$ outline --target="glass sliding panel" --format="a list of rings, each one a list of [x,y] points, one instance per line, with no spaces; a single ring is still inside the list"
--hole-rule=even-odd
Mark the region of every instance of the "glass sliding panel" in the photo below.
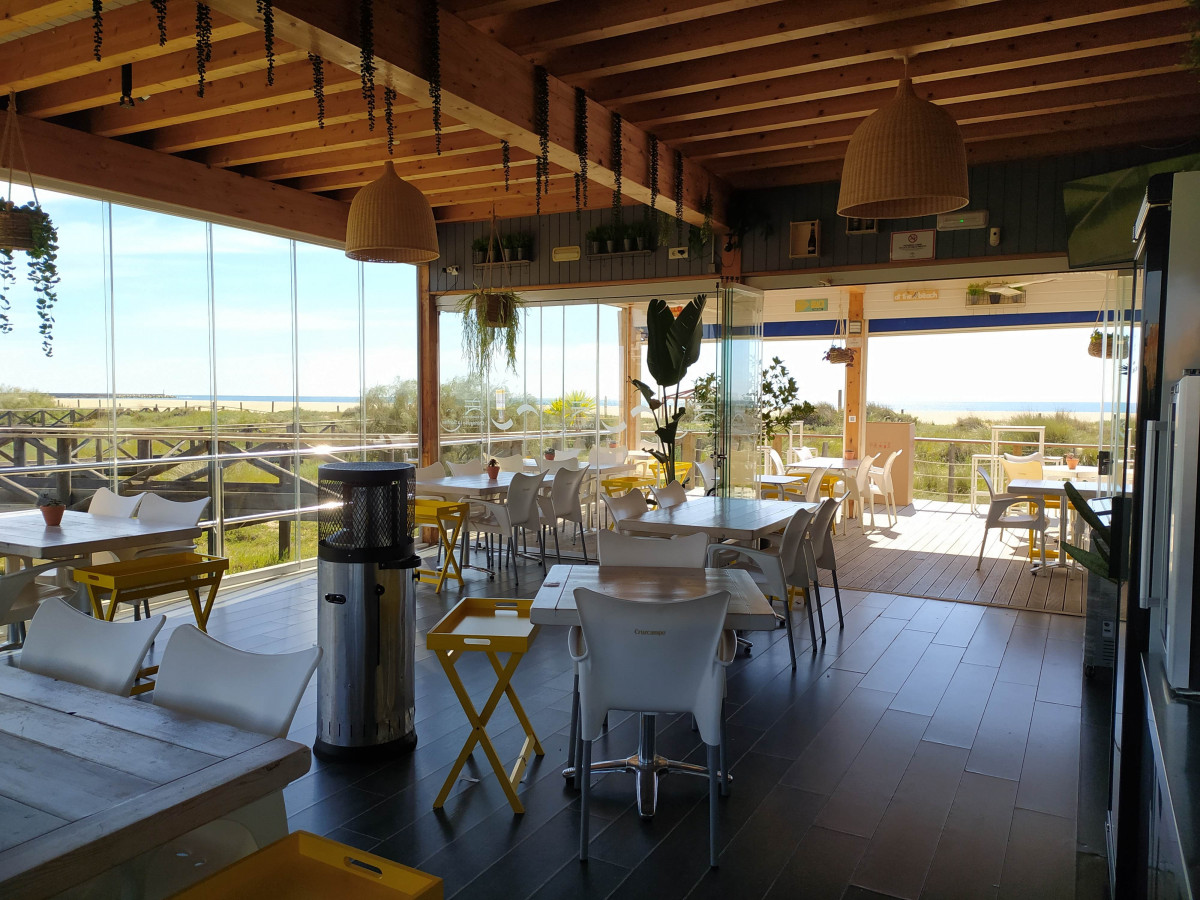
[[[542,454],[548,449],[567,449],[567,407],[563,404],[554,402],[565,395],[567,374],[564,367],[564,340],[565,312],[562,306],[542,307],[538,334],[540,345],[540,368],[536,392],[538,397],[541,416],[539,430],[540,438],[535,449]]]
[[[486,379],[471,373],[462,351],[463,315],[453,312],[442,312],[439,317],[440,423],[441,460],[445,463],[480,459],[484,451],[482,444],[487,428],[486,408],[483,401]]]
[[[718,309],[720,333],[722,398],[720,447],[725,458],[720,478],[722,496],[756,497],[758,493],[754,479],[757,466],[761,419],[759,409],[762,373],[762,340],[763,294],[738,285],[718,289]]]
[[[366,432],[368,443],[390,445],[385,459],[400,461],[418,461],[417,437],[418,417],[416,268],[406,265],[367,265],[363,267],[364,289],[364,348]]]

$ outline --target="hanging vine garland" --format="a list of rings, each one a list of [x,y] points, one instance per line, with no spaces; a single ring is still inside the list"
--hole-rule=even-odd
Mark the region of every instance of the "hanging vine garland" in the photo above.
[[[682,241],[683,229],[684,195],[684,185],[683,158],[681,152],[676,151],[674,155],[675,168],[674,173],[674,194],[677,241]]]
[[[102,0],[92,0],[93,36],[93,56],[98,63],[101,59],[101,49],[103,38],[102,5]]]
[[[622,179],[623,159],[622,136],[622,119],[620,114],[613,112],[611,120],[611,165],[614,177],[614,185],[612,198],[613,220],[614,228],[620,225],[622,217]]]
[[[508,141],[501,141],[502,161],[504,176],[505,192],[509,192],[511,163],[511,149]]]
[[[441,107],[441,90],[440,15],[437,0],[426,0],[426,17],[428,32],[428,47],[429,95],[432,101],[432,117],[435,136],[435,151],[440,157],[442,138]]]
[[[374,58],[373,33],[373,0],[360,0],[360,75],[362,95],[367,105],[369,130],[373,131],[375,124],[375,95],[374,91],[376,68]]]
[[[585,91],[581,88],[575,88],[575,135],[576,151],[580,169],[578,183],[576,187],[577,199],[577,214],[581,214],[582,206],[587,205],[588,177],[588,125],[587,102]]]
[[[212,33],[211,10],[209,6],[203,2],[198,2],[196,9],[196,61],[198,76],[198,83],[197,94],[202,99],[205,95],[205,88],[206,68],[212,57]]]
[[[154,10],[156,15],[158,35],[158,42],[160,47],[165,46],[167,38],[166,23],[166,12],[167,0],[151,0],[151,5]]]
[[[263,21],[263,29],[267,67],[266,73],[268,86],[274,86],[274,65],[275,61],[274,48],[274,16],[272,0],[256,0],[257,10]]]
[[[387,131],[387,147],[389,156],[393,156],[394,140],[394,103],[398,93],[390,87],[385,87],[384,91],[385,109],[385,119]]]
[[[319,55],[309,52],[308,57],[313,70],[313,93],[317,103],[317,119],[319,128],[324,129],[325,102],[323,60]]]
[[[535,164],[536,200],[536,213],[540,215],[541,196],[548,191],[549,157],[549,87],[547,70],[541,66],[536,66],[534,72],[534,123],[539,139],[539,154]]]
[[[654,213],[658,194],[659,158],[658,156],[659,146],[657,136],[653,134],[648,135],[649,147],[649,170],[650,192],[650,209]]]

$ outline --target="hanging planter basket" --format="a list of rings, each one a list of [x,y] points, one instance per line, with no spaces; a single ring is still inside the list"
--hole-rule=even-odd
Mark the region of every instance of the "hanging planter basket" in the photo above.
[[[511,292],[488,292],[479,299],[486,299],[484,314],[484,322],[488,327],[497,328],[506,328],[511,324],[517,301],[516,295]]]
[[[848,364],[853,362],[854,356],[854,350],[844,347],[831,346],[826,352],[823,358],[827,361],[834,364]]]
[[[35,211],[25,207],[17,207],[10,201],[5,201],[0,207],[0,248],[12,251],[29,251],[35,248],[33,224]]]
[[[1128,349],[1126,341],[1113,335],[1102,335],[1098,333],[1093,333],[1089,341],[1088,350],[1089,355],[1096,358],[1125,358],[1128,354]]]

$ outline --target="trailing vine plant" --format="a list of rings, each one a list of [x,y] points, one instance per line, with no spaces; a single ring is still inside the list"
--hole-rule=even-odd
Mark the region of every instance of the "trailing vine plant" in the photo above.
[[[540,216],[541,198],[548,190],[549,162],[549,87],[547,70],[541,66],[536,66],[534,72],[534,123],[539,139],[539,153],[535,166],[536,198],[536,212]]]
[[[42,347],[44,355],[50,358],[53,354],[53,319],[52,310],[57,300],[57,286],[60,280],[56,266],[58,247],[57,231],[48,214],[35,201],[16,208],[29,211],[33,241],[33,247],[25,251],[27,255],[28,276],[36,295],[37,312],[40,319],[39,332],[42,336]],[[12,250],[0,248],[0,333],[9,333],[13,329],[6,314],[11,305],[7,295],[15,283],[16,267]]]
[[[677,242],[682,240],[683,228],[684,196],[684,184],[683,159],[681,151],[675,151],[674,158],[674,196]]]
[[[426,0],[426,17],[428,33],[428,47],[429,95],[432,101],[432,117],[435,136],[435,146],[436,152],[440,157],[442,138],[441,107],[441,95],[442,91],[441,76],[440,27],[440,15],[437,0]]]
[[[157,24],[159,47],[165,46],[167,38],[166,21],[166,14],[167,0],[151,0],[151,5],[155,12]]]
[[[1200,74],[1200,0],[1187,0],[1187,4],[1196,17],[1190,22],[1190,39],[1184,57],[1184,62],[1198,74]]]
[[[613,214],[612,218],[614,229],[621,224],[622,214],[622,207],[621,203],[622,189],[623,152],[622,145],[622,119],[619,113],[613,112],[611,119],[611,166],[614,178],[612,205]]]
[[[209,6],[201,0],[196,6],[196,61],[198,76],[198,84],[197,93],[200,98],[204,98],[205,90],[206,68],[212,57],[212,33],[211,10]]]
[[[268,86],[274,86],[274,65],[275,61],[274,46],[274,13],[272,0],[256,0],[257,10],[263,21],[263,30],[267,68],[266,73]]]
[[[652,213],[656,211],[656,203],[658,195],[659,160],[659,143],[656,135],[651,133],[648,137],[649,163],[650,201],[650,208]]]
[[[385,119],[387,131],[387,147],[389,156],[393,156],[394,142],[394,103],[398,93],[389,86],[384,88],[385,112]]]
[[[98,63],[101,59],[101,50],[103,38],[103,8],[102,0],[92,0],[93,38],[93,56]]]
[[[580,170],[575,180],[577,216],[581,216],[582,208],[587,205],[588,147],[588,121],[586,92],[581,88],[575,88],[575,147]]]
[[[317,122],[320,129],[324,129],[325,99],[323,61],[319,55],[309,52],[308,56],[313,72],[313,92],[317,105]]]
[[[373,0],[360,0],[360,78],[362,95],[367,105],[369,130],[373,132],[375,123],[375,95],[374,91],[376,69],[374,57],[373,10]]]
[[[501,141],[502,163],[504,174],[505,193],[509,192],[511,168],[511,151],[509,141]]]

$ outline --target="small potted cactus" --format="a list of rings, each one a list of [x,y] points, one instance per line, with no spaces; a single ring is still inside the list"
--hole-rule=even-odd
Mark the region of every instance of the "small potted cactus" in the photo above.
[[[553,461],[555,458],[555,448],[551,446],[544,450],[544,458],[548,461]]]
[[[44,492],[38,500],[38,505],[46,525],[50,527],[55,527],[60,525],[66,507],[63,501]]]
[[[486,466],[486,470],[489,480],[497,480],[500,470],[499,464],[495,458],[490,458]]]

